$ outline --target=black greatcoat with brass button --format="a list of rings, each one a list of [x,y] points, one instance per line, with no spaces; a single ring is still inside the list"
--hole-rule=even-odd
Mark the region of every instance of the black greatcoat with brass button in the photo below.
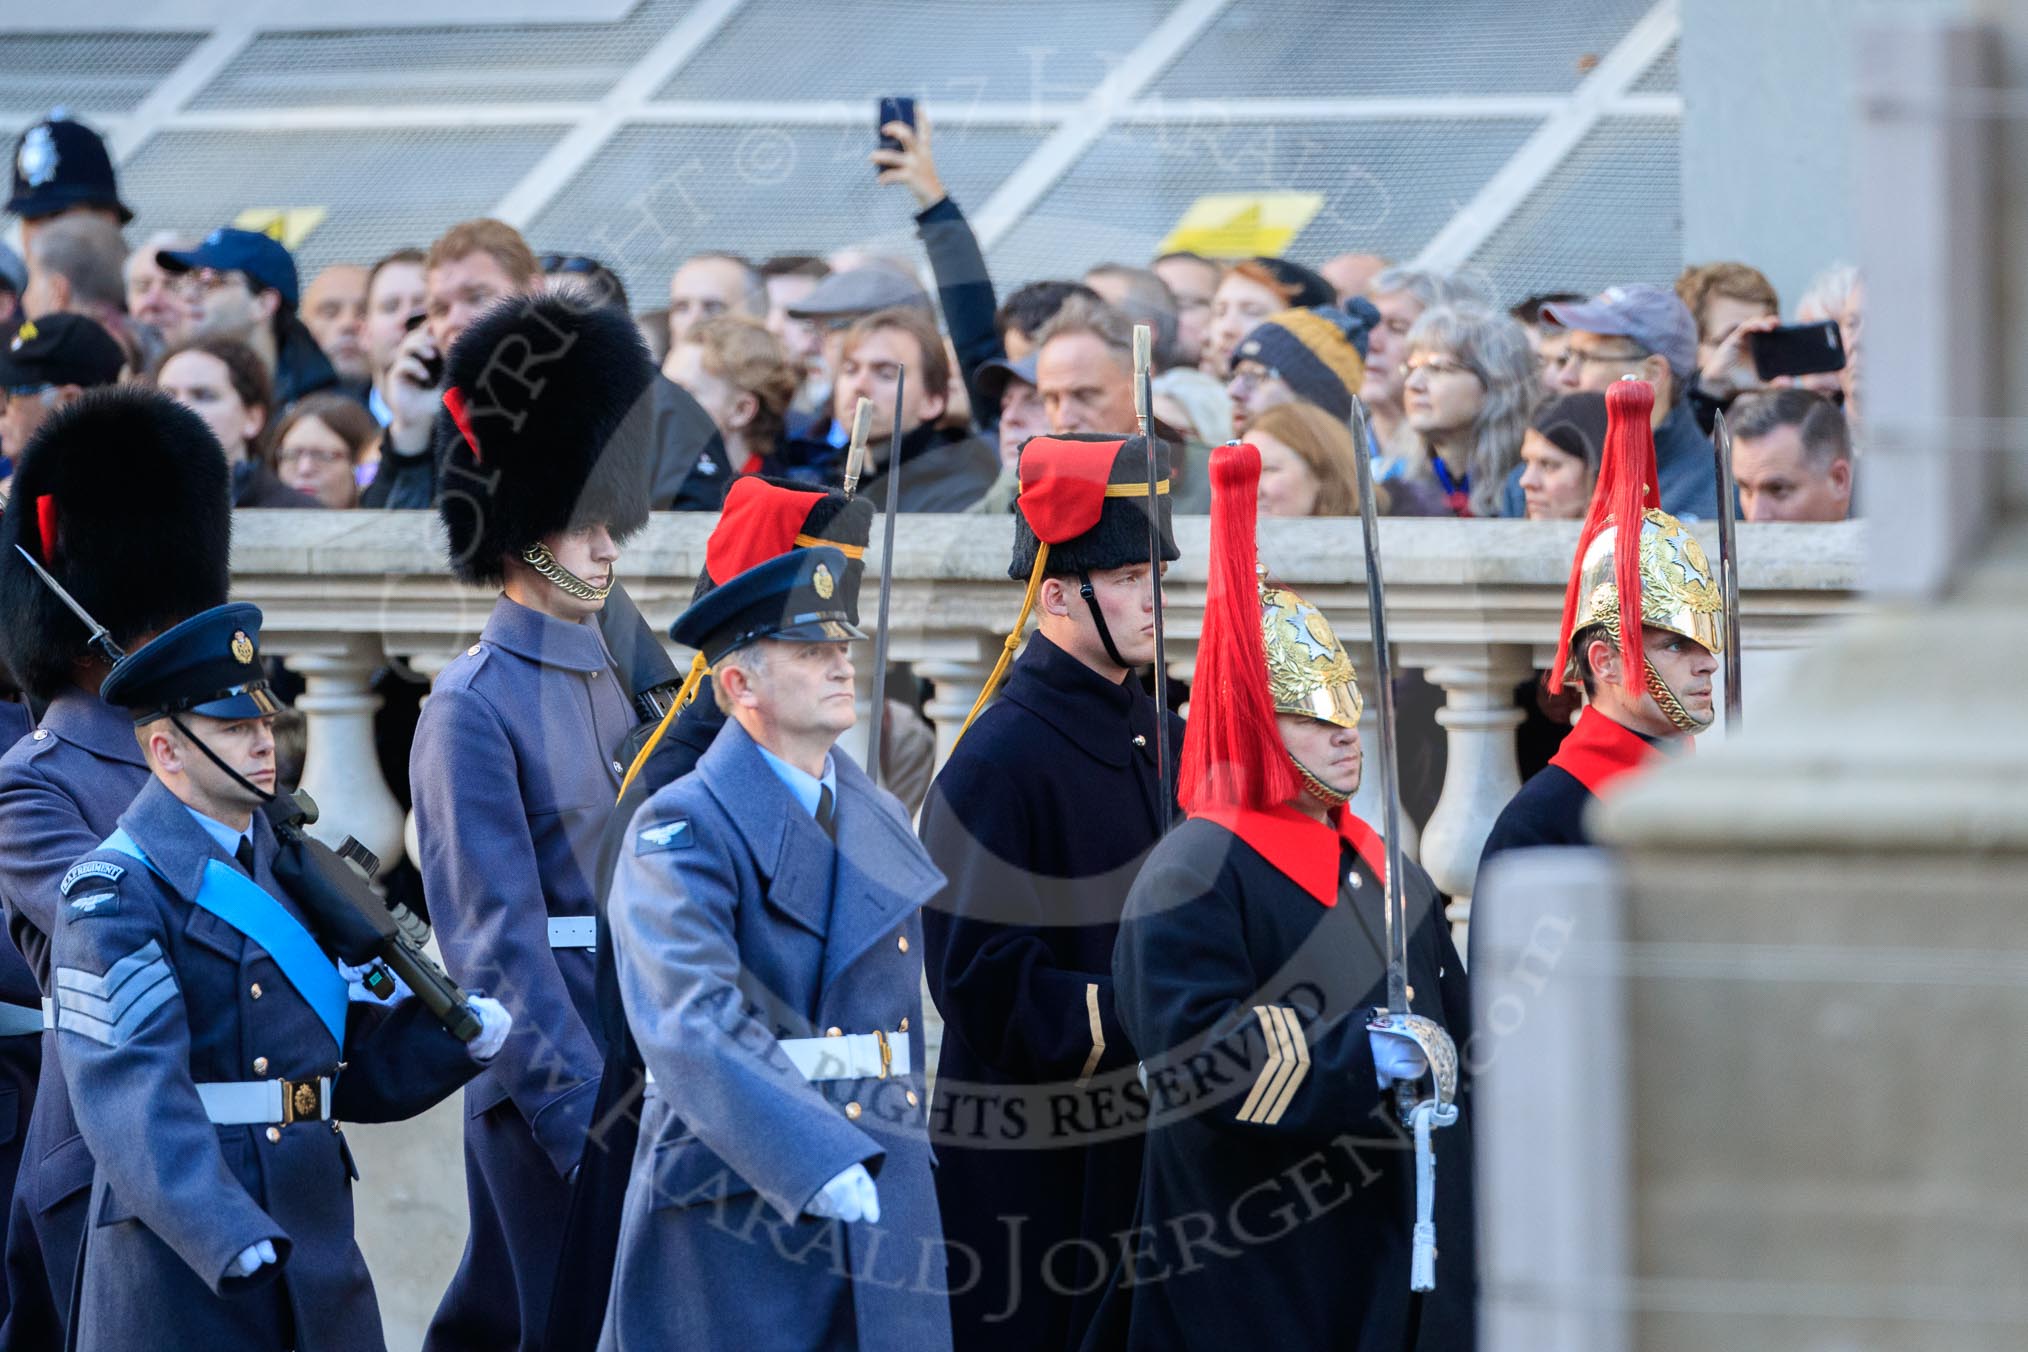
[[[1124,1257],[1092,1348],[1377,1352],[1468,1352],[1473,1347],[1474,1265],[1470,1097],[1460,1089],[1460,1122],[1437,1132],[1437,1289],[1420,1297],[1409,1292],[1415,1153],[1395,1114],[1392,1092],[1379,1089],[1366,1024],[1385,996],[1384,889],[1366,855],[1382,859],[1375,837],[1355,820],[1342,836],[1319,823],[1294,822],[1247,840],[1218,822],[1194,816],[1171,833],[1150,857],[1129,899],[1114,962],[1119,1016],[1144,1058],[1151,1109],[1137,1221],[1117,1245]],[[1421,868],[1406,863],[1410,1008],[1445,1025],[1469,1067],[1467,985],[1435,888]]]
[[[954,1340],[959,1349],[1057,1349],[1078,1347],[1108,1275],[1092,1247],[1131,1224],[1145,1110],[1133,1047],[1115,1012],[1112,962],[1119,917],[1134,877],[1161,832],[1153,702],[1136,682],[1110,682],[1037,633],[1015,663],[1001,697],[979,717],[933,785],[921,821],[923,841],[950,883],[925,909],[926,975],[945,1023],[931,1127],[939,1159],[937,1185],[950,1257]],[[1171,803],[1182,723],[1170,716]]]

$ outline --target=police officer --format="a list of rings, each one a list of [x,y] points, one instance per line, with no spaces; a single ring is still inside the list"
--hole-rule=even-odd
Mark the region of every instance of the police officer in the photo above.
[[[495,1001],[474,997],[484,1028],[468,1049],[437,1024],[419,999],[385,1010],[353,998],[353,986],[318,940],[314,918],[276,879],[277,833],[258,809],[274,789],[273,698],[259,672],[259,609],[231,603],[198,613],[115,664],[102,686],[105,701],[129,710],[152,775],[104,842],[66,872],[57,888],[53,962],[57,1033],[80,1127],[98,1162],[72,1332],[79,1349],[376,1349],[384,1347],[371,1281],[353,1237],[351,1182],[357,1171],[335,1118],[346,1109],[346,1084],[361,1075],[378,1101],[391,1087],[376,1062],[392,1057],[408,1077],[405,1109],[415,1111],[464,1083],[505,1038],[509,1018]]]
[[[5,410],[0,415],[0,448],[11,460],[18,457],[51,412],[77,399],[85,390],[112,385],[120,378],[126,359],[118,343],[96,322],[79,314],[59,313],[23,323],[0,352],[0,393],[5,395]]]
[[[727,723],[692,773],[655,794],[634,818],[632,840],[616,875],[609,908],[620,991],[650,1077],[602,1348],[948,1349],[950,1341],[944,1262],[925,1121],[919,908],[943,883],[897,803],[833,745],[855,722],[850,581],[842,552],[822,545],[779,556],[725,581],[683,613],[672,634],[705,654]]]
[[[1212,541],[1206,610],[1179,792],[1189,817],[1155,848],[1132,888],[1113,961],[1118,1014],[1143,1059],[1150,1114],[1137,1220],[1118,1240],[1124,1259],[1090,1348],[1185,1350],[1254,1346],[1304,1352],[1471,1348],[1470,1140],[1463,1122],[1437,1133],[1442,1210],[1435,1291],[1410,1294],[1415,1167],[1389,1092],[1397,1078],[1418,1082],[1431,1068],[1414,1038],[1368,1028],[1386,990],[1385,852],[1377,835],[1346,808],[1362,774],[1357,673],[1322,614],[1297,595],[1257,577],[1253,538],[1260,459],[1251,445],[1214,450]],[[1466,983],[1436,891],[1424,872],[1405,861],[1409,1007],[1466,1041]]]
[[[629,767],[621,796],[606,825],[599,854],[599,929],[595,952],[598,1024],[607,1054],[588,1145],[572,1193],[570,1219],[557,1272],[545,1347],[594,1346],[605,1315],[624,1199],[637,1138],[644,1067],[627,1023],[612,955],[606,904],[617,864],[631,842],[631,818],[654,793],[691,771],[726,723],[700,655],[677,702]],[[837,548],[847,560],[840,588],[851,623],[857,625],[856,598],[873,516],[871,500],[752,475],[739,478],[727,492],[723,511],[709,538],[693,601],[753,565],[797,549],[822,544]]]
[[[478,640],[440,674],[420,717],[410,764],[422,876],[448,970],[466,987],[489,989],[510,1007],[521,1030],[467,1093],[465,1139],[470,1229],[466,1252],[432,1322],[427,1345],[442,1349],[535,1347],[542,1338],[570,1201],[569,1179],[583,1155],[604,1061],[594,1000],[594,888],[598,843],[625,770],[619,757],[636,719],[597,623],[622,541],[645,524],[650,359],[627,316],[559,294],[505,299],[464,331],[448,356],[440,508],[457,576],[502,590]]]
[[[22,252],[27,253],[37,232],[46,223],[72,213],[96,215],[123,227],[134,215],[121,201],[111,158],[100,135],[60,107],[25,130],[14,146],[12,191],[5,210],[22,218]]]
[[[1149,502],[1148,442],[1135,436],[1034,437],[1021,448],[1012,577],[1027,580],[1040,627],[1013,665],[1001,698],[976,718],[931,789],[921,836],[949,883],[924,914],[929,988],[946,1020],[937,1084],[938,1184],[945,1233],[969,1270],[953,1275],[953,1327],[960,1348],[1076,1349],[1107,1273],[1091,1256],[1111,1251],[1110,1236],[1131,1226],[1141,1158],[1139,1118],[1129,1110],[1136,1054],[1115,1013],[1111,964],[1119,916],[1136,871],[1171,819],[1182,721],[1170,716],[1168,774],[1156,766],[1156,709],[1133,670],[1153,661],[1156,564],[1150,554],[1149,509],[1157,514],[1163,563],[1179,556],[1170,531],[1167,447],[1155,443],[1157,497]]]
[[[0,520],[0,654],[33,702],[45,706],[39,728],[0,758],[0,892],[14,946],[0,950],[0,997],[16,1008],[51,995],[50,942],[56,926],[58,884],[78,858],[104,840],[149,776],[128,715],[103,701],[98,690],[112,664],[90,644],[88,629],[39,578],[16,546],[22,547],[106,628],[111,642],[128,652],[183,618],[225,601],[228,587],[229,473],[224,452],[201,418],[156,392],[129,386],[86,393],[50,416],[19,458],[15,493]],[[26,1088],[18,1092],[27,1134],[12,1137],[25,1163],[18,1187],[9,1160],[0,1155],[0,1175],[14,1191],[6,1242],[8,1314],[0,1345],[21,1349],[60,1348],[85,1221],[93,1163],[73,1116],[53,1032],[46,1032],[32,1118]],[[18,1034],[0,1039],[0,1067],[27,1064],[34,1041]],[[13,957],[18,947],[34,977]]]

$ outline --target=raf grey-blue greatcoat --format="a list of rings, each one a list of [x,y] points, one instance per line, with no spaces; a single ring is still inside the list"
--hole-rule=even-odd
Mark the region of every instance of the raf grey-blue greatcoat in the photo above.
[[[96,849],[59,889],[53,948],[59,1047],[80,1128],[97,1161],[73,1330],[80,1349],[146,1348],[163,1352],[369,1352],[384,1346],[372,1284],[353,1235],[353,1159],[341,1130],[314,1118],[283,1125],[214,1125],[195,1087],[201,1083],[334,1077],[334,1114],[347,1117],[349,1081],[358,1080],[377,1109],[396,1117],[419,1111],[466,1081],[474,1069],[463,1048],[412,999],[393,1007],[348,1003],[342,1046],[264,947],[194,901],[208,861],[231,861],[191,812],[158,781],[148,783],[118,822],[148,862],[113,848]],[[305,917],[275,882],[275,834],[258,814],[253,825],[254,881],[302,923]],[[280,1259],[245,1278],[226,1275],[237,1254],[266,1239]]]
[[[622,855],[608,907],[621,995],[652,1080],[624,1208],[618,1261],[601,1348],[610,1352],[733,1347],[745,1352],[863,1348],[891,1352],[949,1352],[950,1338],[944,1256],[925,1115],[920,907],[944,882],[911,832],[904,810],[836,751],[835,845],[773,771],[744,727],[729,722],[691,774],[657,792],[635,816],[633,842]],[[833,1035],[832,1030],[906,1040],[910,1067],[887,1078],[807,1080],[787,1061],[778,1041]],[[804,1212],[825,1183],[857,1162],[875,1177],[881,1214],[877,1225],[810,1218]]]
[[[50,952],[61,880],[70,867],[109,835],[123,812],[150,777],[134,734],[132,715],[75,686],[55,695],[39,728],[0,758],[0,902],[4,902],[9,933],[44,996],[50,993]],[[13,1349],[61,1348],[94,1167],[70,1105],[53,1030],[42,1036],[41,1066],[21,1153],[22,1166],[8,1217],[6,1251],[7,1321],[0,1333],[0,1348]],[[19,1000],[12,981],[0,982],[8,1001]],[[6,1127],[6,1110],[0,1107],[0,1130]]]
[[[448,970],[465,988],[499,999],[515,1018],[506,1046],[467,1092],[465,1139],[470,1231],[464,1257],[432,1323],[427,1346],[451,1351],[532,1348],[542,1337],[570,1200],[568,1177],[582,1156],[602,1069],[603,1050],[596,1032],[595,960],[590,947],[550,947],[550,918],[579,917],[592,924],[599,841],[624,769],[614,756],[635,721],[595,622],[572,623],[543,615],[502,596],[475,644],[442,671],[421,714],[410,762],[424,892]]]

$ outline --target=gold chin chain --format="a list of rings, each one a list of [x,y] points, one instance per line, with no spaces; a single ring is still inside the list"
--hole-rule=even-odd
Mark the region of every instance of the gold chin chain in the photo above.
[[[610,593],[611,583],[602,588],[593,587],[557,562],[546,546],[538,542],[525,550],[521,557],[524,562],[557,587],[577,599],[589,601],[604,601]]]
[[[1297,769],[1306,791],[1329,807],[1335,807],[1347,803],[1351,795],[1331,788],[1318,779],[1301,761],[1291,755],[1291,760]]]
[[[1677,728],[1686,732],[1695,733],[1709,726],[1710,720],[1698,720],[1685,709],[1674,692],[1663,679],[1651,661],[1646,661],[1644,656],[1647,691],[1664,713]]]

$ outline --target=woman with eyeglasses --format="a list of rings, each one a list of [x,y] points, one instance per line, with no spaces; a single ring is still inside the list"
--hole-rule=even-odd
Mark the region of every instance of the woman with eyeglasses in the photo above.
[[[373,466],[362,461],[369,450],[377,448],[381,428],[359,402],[341,395],[316,394],[299,401],[279,425],[273,440],[276,469],[283,483],[318,500],[319,505],[328,509],[355,508],[363,482],[371,478]]]
[[[1405,476],[1411,480],[1433,481],[1456,516],[1500,516],[1504,483],[1518,461],[1525,430],[1540,393],[1534,353],[1523,328],[1509,317],[1476,307],[1460,306],[1432,308],[1420,317],[1407,335],[1403,407],[1413,441]]]

